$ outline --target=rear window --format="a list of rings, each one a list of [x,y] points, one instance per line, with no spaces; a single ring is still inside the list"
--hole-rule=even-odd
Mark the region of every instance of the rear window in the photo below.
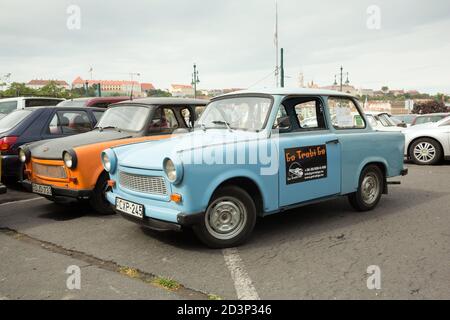
[[[54,106],[61,102],[61,100],[45,99],[27,99],[25,102],[25,107],[45,106]]]
[[[4,102],[0,102],[0,117],[3,115],[8,114],[17,109],[17,101],[6,101]]]
[[[29,115],[34,111],[30,110],[18,110],[13,112],[12,112],[4,117],[4,118],[0,119],[0,132],[8,131],[9,130],[13,128],[17,125]]]
[[[61,102],[57,104],[57,106],[72,107],[84,107],[87,101],[88,100],[82,99],[84,100],[66,100]]]

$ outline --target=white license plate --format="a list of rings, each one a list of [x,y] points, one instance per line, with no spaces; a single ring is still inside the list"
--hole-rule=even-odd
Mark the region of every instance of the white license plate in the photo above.
[[[45,195],[52,196],[52,190],[50,186],[42,185],[33,183],[32,186],[32,192],[35,193]]]
[[[138,218],[143,218],[144,216],[144,206],[140,204],[135,203],[125,200],[118,198],[116,198],[116,209],[120,211]]]

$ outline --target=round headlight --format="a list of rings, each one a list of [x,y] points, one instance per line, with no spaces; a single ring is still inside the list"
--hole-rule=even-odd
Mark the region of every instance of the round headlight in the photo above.
[[[172,160],[168,158],[166,158],[163,163],[163,167],[169,181],[173,183],[174,182],[177,180],[177,175],[176,168]]]
[[[27,157],[26,152],[22,149],[20,149],[19,152],[19,158],[20,162],[25,163],[27,161]]]
[[[63,154],[63,160],[67,168],[72,169],[73,169],[76,167],[77,163],[77,158],[75,152],[72,150],[68,150],[70,151],[64,151]]]
[[[108,155],[105,153],[103,153],[102,156],[102,161],[104,168],[107,172],[110,172],[111,168],[111,162]]]
[[[109,174],[114,174],[116,170],[117,166],[117,158],[113,150],[111,149],[106,149],[108,150],[104,150],[101,154],[101,161],[105,171],[111,173]]]

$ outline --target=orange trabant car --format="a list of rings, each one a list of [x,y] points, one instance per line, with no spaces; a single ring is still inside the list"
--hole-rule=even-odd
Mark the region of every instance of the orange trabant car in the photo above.
[[[82,201],[89,201],[91,206],[97,211],[104,214],[113,213],[105,197],[105,192],[108,188],[109,175],[103,168],[101,161],[101,152],[108,148],[121,145],[168,138],[171,134],[184,131],[176,129],[190,129],[207,104],[207,100],[174,98],[144,98],[114,104],[106,111],[92,131],[68,137],[41,141],[22,146],[19,152],[19,157],[24,166],[22,184],[28,191],[38,194],[58,203],[63,203],[71,199]],[[72,123],[74,119],[59,119],[48,126],[57,126],[50,132],[67,129],[63,124]]]

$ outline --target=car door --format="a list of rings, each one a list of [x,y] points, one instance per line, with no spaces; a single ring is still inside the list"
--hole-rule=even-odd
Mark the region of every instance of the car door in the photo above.
[[[341,158],[339,142],[336,135],[329,130],[324,113],[324,103],[320,97],[295,97],[284,100],[280,108],[274,128],[279,130],[280,163],[279,170],[279,207],[286,207],[318,199],[332,196],[340,193],[341,179]]]
[[[375,149],[382,144],[382,133],[370,130],[366,124],[366,120],[354,122],[352,117],[348,115],[353,114],[359,114],[362,118],[362,112],[356,101],[349,97],[331,96],[327,98],[327,108],[331,121],[331,125],[339,141],[341,152],[341,193],[344,194],[354,192],[357,185],[356,181],[358,180],[360,167],[363,162],[376,154]]]

